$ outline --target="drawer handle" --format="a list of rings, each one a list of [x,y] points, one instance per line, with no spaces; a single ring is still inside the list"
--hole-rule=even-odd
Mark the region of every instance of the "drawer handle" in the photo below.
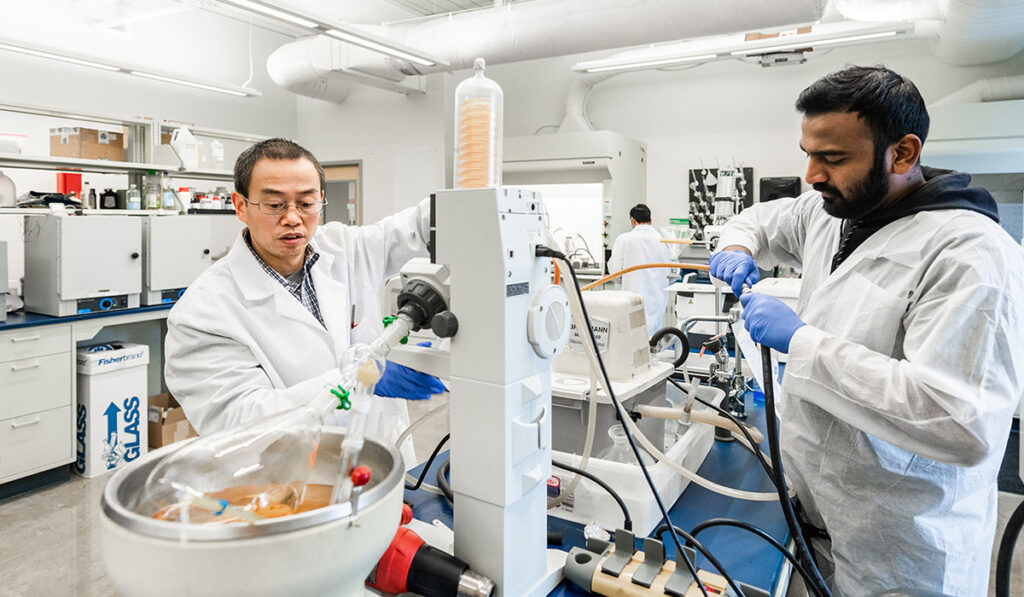
[[[22,342],[33,341],[41,339],[41,335],[37,334],[32,336],[16,337],[12,337],[11,340],[14,343],[18,343]]]
[[[11,426],[14,430],[15,429],[26,427],[37,424],[42,420],[38,416],[32,420],[24,422],[16,423],[12,423]]]
[[[37,368],[40,366],[40,362],[36,361],[36,362],[30,364],[22,365],[11,365],[11,370],[17,372],[15,371],[20,371]]]

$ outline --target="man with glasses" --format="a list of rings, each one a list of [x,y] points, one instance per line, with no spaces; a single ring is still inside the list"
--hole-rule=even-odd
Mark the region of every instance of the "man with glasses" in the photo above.
[[[351,343],[369,341],[382,330],[379,292],[385,279],[412,258],[427,255],[429,208],[427,200],[367,227],[347,226],[334,222],[318,226],[324,204],[325,172],[310,151],[291,141],[277,138],[263,141],[243,151],[235,163],[233,199],[237,216],[246,226],[227,256],[210,267],[190,286],[168,317],[165,376],[167,385],[200,435],[243,423],[308,402],[317,391],[337,378],[339,360]],[[380,396],[420,399],[446,390],[436,378],[389,363],[375,391]],[[367,433],[394,440],[408,424],[408,414],[403,400],[376,400]],[[411,442],[406,442],[402,454],[412,464]]]

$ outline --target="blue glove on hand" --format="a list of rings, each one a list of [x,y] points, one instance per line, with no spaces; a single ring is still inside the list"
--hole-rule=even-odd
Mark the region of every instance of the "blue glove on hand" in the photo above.
[[[790,307],[774,296],[753,292],[749,292],[739,297],[743,308],[742,317],[744,321],[744,325],[753,340],[758,343],[775,349],[783,353],[788,353],[791,339],[797,330],[806,325]]]
[[[375,385],[374,394],[383,397],[403,398],[409,400],[423,400],[428,399],[434,394],[439,394],[448,390],[438,378],[387,360],[382,378]],[[432,344],[428,341],[416,345],[428,347]]]
[[[741,296],[743,283],[751,288],[759,279],[759,271],[751,255],[742,251],[732,250],[725,250],[712,255],[709,262],[710,272],[712,276],[728,283],[737,297]]]

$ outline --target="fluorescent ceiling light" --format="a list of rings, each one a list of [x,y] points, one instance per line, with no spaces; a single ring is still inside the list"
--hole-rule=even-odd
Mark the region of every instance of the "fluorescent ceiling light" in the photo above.
[[[130,74],[146,78],[207,90],[235,96],[242,97],[248,96],[247,93],[213,85],[195,82],[168,76],[145,72],[132,70]]]
[[[221,3],[230,5],[245,10],[257,12],[270,17],[288,22],[308,29],[312,28],[316,28],[316,23],[307,19],[296,16],[275,8],[246,0],[220,0]]]
[[[76,64],[109,71],[120,71],[119,67],[62,55],[4,43],[0,43],[0,50],[5,50],[28,55]]]
[[[587,68],[586,71],[591,73],[649,68],[659,66],[663,66],[681,64],[690,62],[705,61],[715,59],[719,55],[712,53],[680,57],[673,57],[658,59],[645,60]]]
[[[693,63],[818,47],[856,44],[870,40],[912,35],[918,31],[915,23],[891,23],[866,25],[848,21],[815,25],[811,32],[791,34],[786,32],[773,36],[747,41],[742,33],[698,39],[631,50],[609,58],[578,63],[571,68],[576,71],[595,72],[623,71],[653,68],[675,64]]]
[[[219,0],[222,4],[249,11],[305,28],[311,33],[327,35],[371,51],[425,66],[448,66],[446,62],[439,58],[387,38],[358,28],[351,25],[267,0]]]
[[[896,31],[887,31],[882,32],[826,39],[798,41],[781,45],[776,45],[732,51],[730,54],[738,56],[743,55],[760,54],[785,51],[808,47],[812,47],[842,44],[865,40],[896,36],[900,32]]]
[[[369,50],[407,60],[425,66],[433,66],[435,63],[406,52],[385,46],[372,41],[364,40],[345,32],[333,29],[325,31],[326,34],[336,38],[365,48]]]
[[[101,62],[69,52],[8,39],[1,39],[0,44],[0,49],[32,56],[100,69],[112,72],[119,72],[175,84],[221,93],[238,97],[261,96],[258,90],[246,87],[220,84],[191,78],[170,73],[162,72],[134,65],[109,61]]]

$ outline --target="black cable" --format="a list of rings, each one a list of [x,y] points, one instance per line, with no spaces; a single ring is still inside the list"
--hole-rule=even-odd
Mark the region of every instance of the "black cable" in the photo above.
[[[694,536],[679,528],[663,522],[655,531],[652,536],[660,537],[666,531],[671,531],[673,535],[682,535],[686,540],[687,546],[691,546],[702,554],[718,571],[719,575],[726,579],[730,586],[738,595],[742,595],[736,583],[724,569],[720,562],[714,557],[706,547],[697,540]],[[683,561],[689,561],[685,551],[681,550],[677,553],[682,554]],[[693,580],[697,581],[698,587],[704,584],[698,580],[696,575]]]
[[[775,467],[776,488],[786,521],[795,542],[797,554],[812,575],[812,579],[807,588],[819,597],[832,597],[832,594],[816,565],[795,513],[792,503],[785,488],[784,481],[785,477],[780,448],[778,421],[776,417],[770,347],[761,344],[762,375],[763,373],[766,415],[766,425],[771,459]]]
[[[545,256],[554,258],[564,263],[572,278],[574,289],[577,295],[585,321],[580,323],[585,327],[594,347],[599,346],[590,323],[590,319],[574,268],[564,254],[544,246],[538,246],[535,253],[538,256]],[[647,483],[651,490],[665,523],[671,525],[667,510],[647,469],[642,459],[638,448],[628,428],[624,425],[627,440],[635,456]],[[595,350],[596,356],[604,383],[619,418],[624,421],[628,415],[615,395],[602,358],[600,352]],[[682,545],[674,528],[670,526],[671,535],[679,553],[683,553]],[[739,597],[746,597],[732,579],[726,576],[727,581]],[[695,580],[698,572],[688,558],[682,557]],[[697,583],[704,597],[709,597],[703,583]]]
[[[430,456],[424,465],[416,482],[412,485],[406,483],[404,487],[407,490],[414,491],[419,489],[425,478],[429,469],[444,445],[450,439],[450,433],[444,436],[438,443],[433,450]]]
[[[735,416],[718,406],[697,396],[695,391],[694,396],[695,400],[711,408],[734,423],[749,443],[752,452],[762,465],[772,483],[777,487],[775,475],[770,463],[764,458],[764,454],[757,448],[757,441],[756,443],[744,424],[739,421]],[[670,377],[667,379],[681,391],[688,393],[677,380]]]
[[[599,485],[603,489],[614,499],[622,511],[624,520],[623,525],[623,530],[632,531],[632,520],[626,504],[613,488],[601,479],[591,473],[575,467],[554,460],[550,463],[555,467],[563,469],[588,479]]]
[[[1010,578],[1012,558],[1016,541],[1024,524],[1024,501],[1015,510],[1009,520],[1002,536],[997,556],[995,579],[995,597],[1010,597]]]
[[[720,518],[715,518],[704,521],[700,523],[691,530],[691,534],[695,536],[704,530],[712,527],[721,526],[730,526],[746,530],[760,537],[766,541],[786,557],[786,558],[800,574],[807,586],[811,586],[812,578],[806,569],[789,550],[773,537],[762,529],[744,521]]]
[[[437,485],[449,502],[454,506],[453,493],[447,478],[447,474],[449,470],[451,461],[447,460],[439,467],[436,475]]]

